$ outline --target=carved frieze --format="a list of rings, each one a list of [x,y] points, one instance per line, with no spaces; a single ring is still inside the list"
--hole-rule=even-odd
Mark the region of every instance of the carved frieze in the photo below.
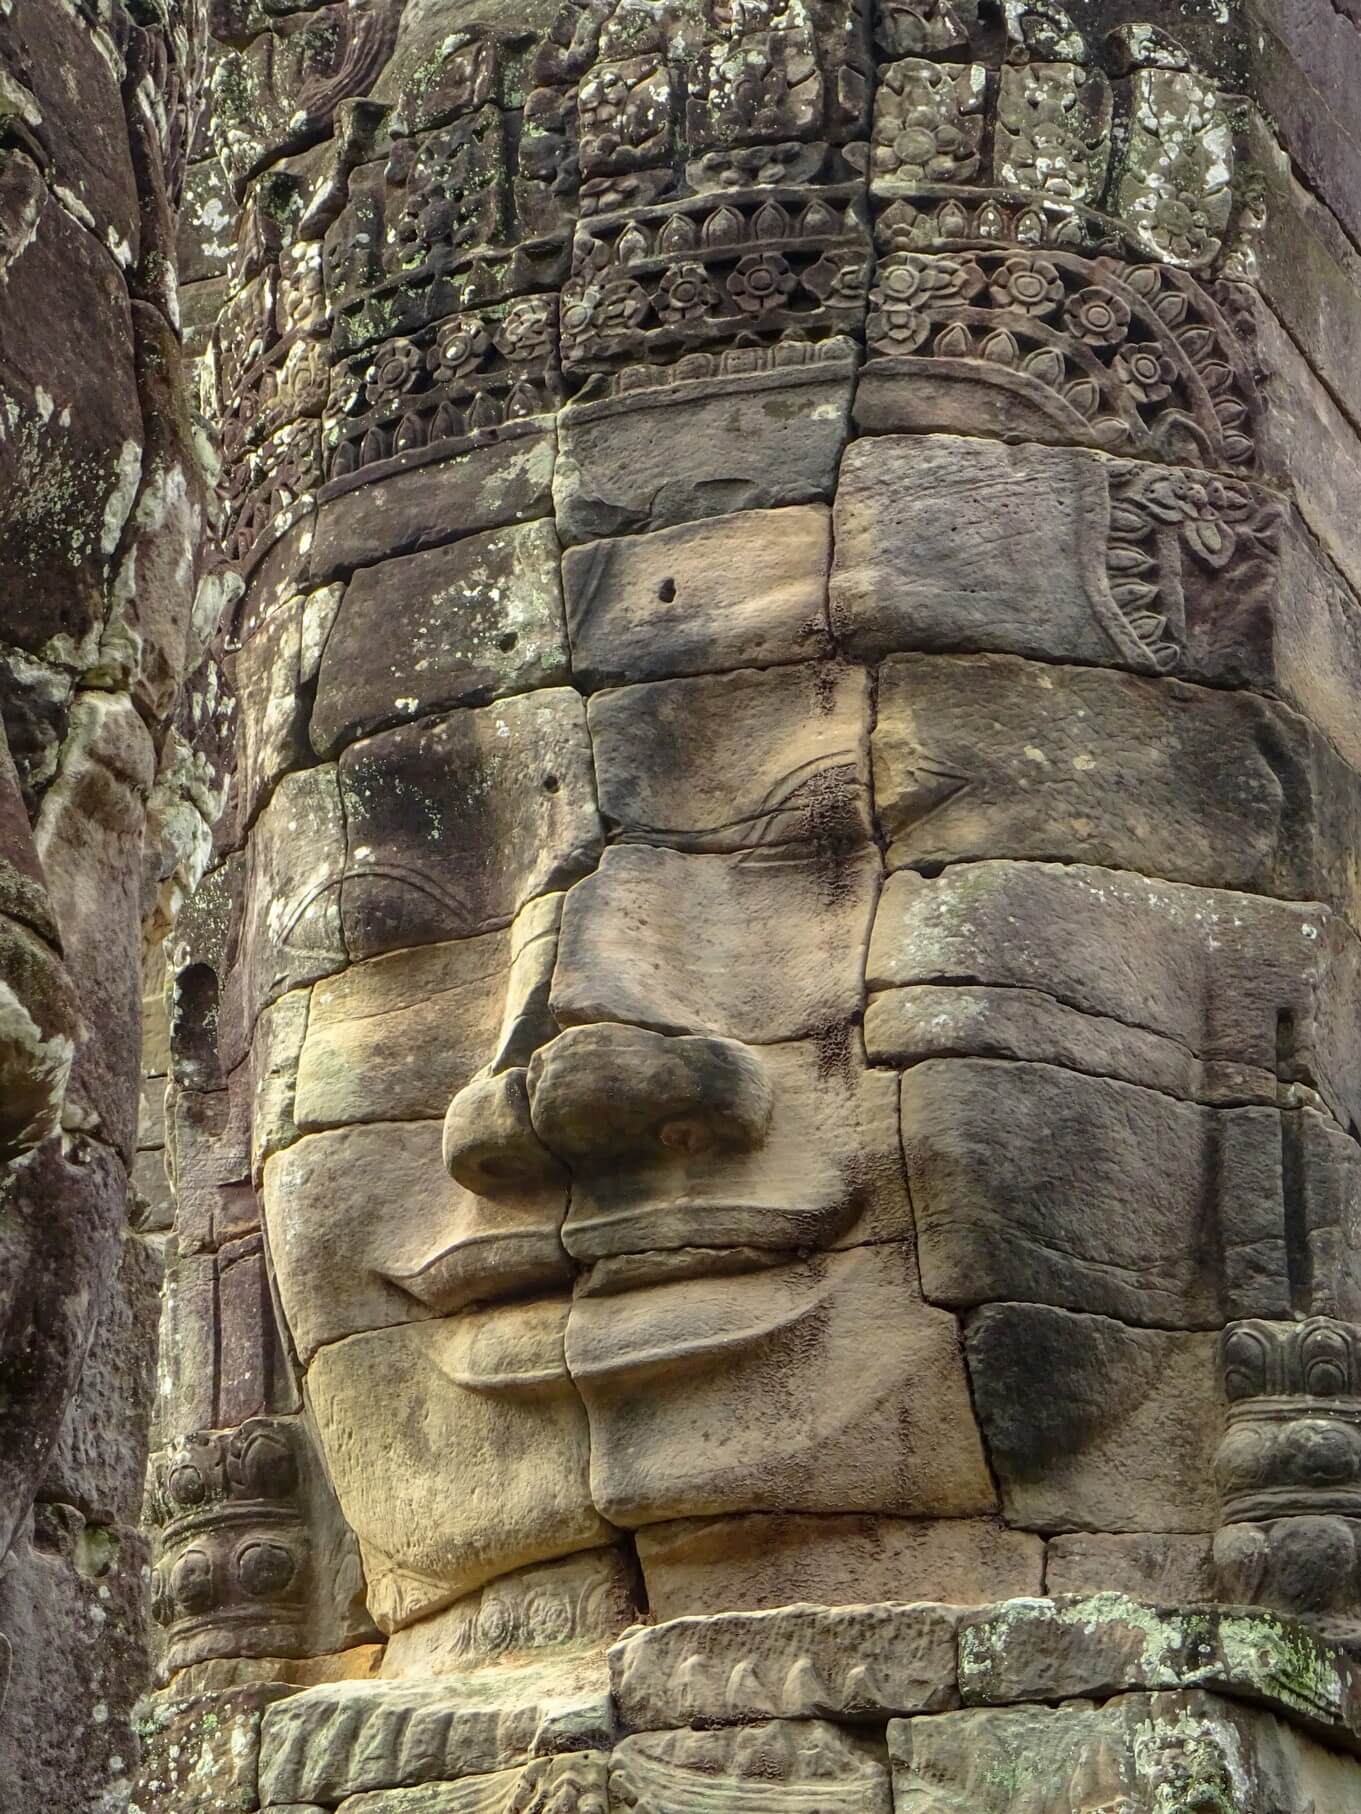
[[[1218,1351],[1221,1382],[1228,1404],[1227,1427],[1215,1461],[1223,1512],[1213,1551],[1222,1594],[1229,1599],[1269,1605],[1319,1620],[1338,1636],[1361,1632],[1361,1327],[1325,1316],[1294,1323],[1240,1322],[1226,1330]]]

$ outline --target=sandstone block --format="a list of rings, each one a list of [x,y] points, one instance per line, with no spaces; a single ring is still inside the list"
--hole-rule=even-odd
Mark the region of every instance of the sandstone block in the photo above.
[[[864,1032],[871,1063],[909,1067],[927,1060],[961,1055],[1039,1063],[1149,1087],[1192,1101],[1241,1100],[1246,1092],[1264,1101],[1276,1100],[1276,1080],[1267,1072],[1237,1065],[1228,1080],[1174,1040],[1110,1018],[1077,1010],[1036,989],[924,983],[872,993],[866,1010]]]
[[[261,1724],[266,1710],[289,1694],[288,1688],[263,1684],[184,1698],[168,1691],[151,1698],[144,1739],[145,1755],[129,1814],[249,1814],[260,1805]]]
[[[1247,1249],[1258,1274],[1254,1302],[1289,1302],[1279,1116],[1273,1108],[1217,1110],[1178,1101],[1159,1092],[1048,1066],[948,1058],[916,1064],[903,1075],[902,1137],[918,1234],[923,1291],[930,1300],[958,1308],[995,1299],[1046,1303],[1164,1327],[1212,1327],[1233,1313],[1228,1294],[1239,1249]]]
[[[939,1605],[852,1605],[830,1609],[809,1604],[772,1611],[685,1618],[638,1630],[610,1648],[611,1686],[624,1728],[632,1732],[663,1730],[683,1724],[705,1727],[742,1724],[761,1719],[862,1719],[902,1713],[940,1711],[958,1704],[955,1676],[957,1612]]]
[[[563,561],[563,584],[575,677],[589,687],[803,660],[832,652],[825,614],[832,518],[824,505],[808,505],[709,518],[652,533],[592,542],[567,551]]]
[[[566,1360],[589,1419],[592,1495],[602,1514],[627,1528],[688,1515],[746,1511],[883,1512],[929,1516],[969,1515],[991,1511],[994,1499],[972,1419],[952,1317],[917,1302],[911,1252],[889,1243],[736,1276],[684,1279],[607,1298],[577,1298],[567,1324]],[[912,1392],[909,1381],[931,1377],[931,1394]]]
[[[552,1786],[569,1789],[574,1763],[589,1783],[600,1766],[590,1754],[608,1748],[614,1731],[604,1680],[597,1692],[553,1699],[518,1698],[510,1681],[499,1698],[492,1683],[482,1697],[462,1700],[441,1682],[327,1684],[296,1693],[266,1714],[261,1747],[260,1784],[263,1804],[320,1798],[329,1806],[366,1791],[458,1782],[542,1760],[524,1787],[532,1794],[548,1758],[566,1755]],[[473,1800],[468,1814],[482,1814],[482,1803]],[[488,1805],[499,1812],[502,1804],[493,1799]]]
[[[557,539],[551,522],[537,521],[473,536],[449,545],[362,569],[350,581],[320,662],[310,735],[315,749],[327,755],[357,736],[458,705],[471,704],[564,681],[567,665]]]
[[[551,490],[556,448],[553,435],[536,429],[437,462],[418,465],[324,498],[319,508],[307,565],[311,582],[320,584],[380,560],[441,545],[460,536],[545,516],[551,512]]]
[[[852,373],[848,364],[829,362],[812,368],[684,383],[565,409],[559,416],[559,457],[553,493],[560,531],[569,543],[740,511],[828,500],[848,431]]]
[[[341,886],[345,863],[345,825],[336,767],[330,766],[291,773],[281,782],[257,822],[248,849],[242,959],[245,1026],[250,1029],[258,1012],[281,994],[342,968],[347,958],[341,927]]]
[[[1110,1591],[1091,1595],[1018,1601],[966,1615],[959,1629],[959,1685],[965,1704],[997,1704],[1087,1696],[1099,1698],[1131,1688],[1166,1689],[1203,1688],[1261,1704],[1352,1750],[1361,1745],[1361,1669],[1345,1651],[1288,1617],[1247,1608],[1163,1608]]]
[[[864,1515],[752,1514],[651,1525],[636,1531],[635,1542],[652,1613],[657,1619],[774,1609],[803,1599],[825,1605],[856,1604],[867,1598],[885,1601],[927,1599],[970,1605],[993,1596],[1038,1593],[1044,1562],[1044,1544],[1034,1536],[986,1519],[903,1519]]]
[[[1217,1509],[1211,1469],[1222,1416],[1214,1379],[1214,1334],[1131,1328],[1110,1319],[1036,1305],[995,1304],[978,1311],[967,1322],[965,1342],[974,1401],[1008,1522],[1036,1530],[1210,1531]]]
[[[625,1084],[613,1075],[614,1028],[575,1029],[543,1049],[530,1068],[531,1113],[546,1145],[561,1151],[549,1126],[551,1118],[572,1109],[586,1115],[598,1144],[563,1153],[573,1176],[572,1204],[562,1238],[574,1259],[598,1263],[589,1289],[615,1291],[628,1276],[640,1283],[650,1267],[663,1276],[668,1250],[745,1248],[781,1252],[913,1238],[913,1225],[900,1154],[893,1078],[867,1069],[853,1047],[835,1064],[814,1040],[746,1050],[743,1062],[756,1067],[764,1113],[738,1136],[722,1124],[736,1109],[734,1081],[717,1079],[714,1099],[701,1110],[680,1097],[666,1108],[665,1079],[630,1049],[623,1051],[646,1125],[632,1140],[621,1123]],[[656,1134],[665,1114],[674,1144]],[[693,1143],[676,1130],[697,1129]]]
[[[304,1128],[442,1116],[452,1096],[492,1056],[509,967],[509,932],[500,930],[471,938],[395,951],[353,966],[314,988],[299,1064],[295,1116]]]
[[[300,683],[300,659],[303,601],[300,596],[269,617],[226,663],[236,696],[238,713],[236,772],[241,825],[253,823],[260,805],[282,776],[302,762],[307,752],[305,712]]]
[[[861,1008],[864,947],[879,883],[879,858],[873,848],[847,855],[807,856],[797,852],[785,861],[762,863],[728,855],[680,853],[647,846],[611,846],[594,874],[572,890],[564,906],[559,958],[552,991],[552,1013],[562,1026],[617,1019],[679,1033],[702,1032],[760,1043],[805,1037],[848,1022]],[[678,951],[687,954],[683,967],[674,962]]]
[[[1047,1591],[1056,1596],[1102,1591],[1168,1604],[1214,1600],[1216,1592],[1209,1538],[1172,1533],[1109,1534],[1093,1532],[1072,1532],[1051,1538],[1046,1548],[1045,1579]]]
[[[808,664],[627,687],[596,694],[587,708],[602,812],[621,840],[660,843],[685,850],[722,851],[795,848],[834,850],[865,844],[870,839],[868,754],[869,688],[865,672],[823,664]]]
[[[1361,947],[1353,932],[1324,908],[1147,880],[1127,873],[1081,866],[985,862],[952,869],[930,882],[906,871],[889,877],[878,908],[867,966],[871,990],[922,984],[1041,992],[1058,1005],[1128,1028],[1128,1038],[1106,1023],[1091,1028],[1096,1050],[1120,1050],[1120,1070],[1131,1070],[1138,1053],[1149,1055],[1155,1081],[1173,1056],[1147,1038],[1176,1043],[1197,1060],[1190,1091],[1274,1100],[1276,1079],[1317,1089],[1344,1125],[1358,1118],[1355,1047],[1361,980]],[[1048,1020],[1050,1038],[1085,1039],[1067,1015]]]
[[[889,844],[889,867],[1001,857],[1099,864],[1172,880],[1299,899],[1335,899],[1347,886],[1339,855],[1354,840],[1351,778],[1307,721],[1254,695],[1191,687],[1180,681],[994,656],[935,655],[894,655],[882,665],[874,746],[875,809]],[[1357,904],[1347,891],[1340,901],[1357,919]]]
[[[347,748],[338,766],[349,834],[343,905],[346,940],[352,958],[479,933],[511,920],[528,899],[563,887],[594,867],[602,841],[583,703],[570,688],[550,688],[379,734]]]
[[[610,1806],[646,1814],[690,1814],[700,1799],[718,1795],[744,1814],[761,1814],[778,1809],[803,1814],[890,1814],[892,1800],[881,1744],[821,1721],[774,1721],[710,1731],[685,1730],[640,1734],[624,1738],[610,1757]]]
[[[373,1792],[345,1798],[337,1814],[517,1814],[523,1807],[569,1805],[584,1814],[605,1814],[607,1803],[606,1756],[597,1752],[581,1752],[540,1759],[507,1770],[465,1778],[461,1782]]]
[[[1358,739],[1347,705],[1361,677],[1361,626],[1354,595],[1320,557],[1300,519],[1270,492],[1235,481],[1204,482],[1194,472],[1119,461],[1092,452],[937,435],[863,439],[848,450],[838,489],[830,609],[833,631],[850,654],[869,659],[904,651],[994,653],[1113,668],[1271,693],[1302,711],[1355,763]],[[1158,541],[1162,528],[1177,539],[1175,552]]]
[[[251,1181],[257,1193],[261,1189],[265,1160],[296,1138],[295,1103],[298,1071],[310,1007],[310,991],[303,989],[282,995],[260,1014],[251,1045]]]
[[[479,1197],[448,1176],[441,1158],[441,1124],[437,1121],[377,1122],[309,1135],[267,1161],[264,1176],[264,1203],[274,1265],[290,1330],[304,1362],[325,1342],[457,1308],[462,1303],[558,1282],[570,1272],[558,1235],[566,1205],[566,1188],[518,1189],[505,1202]]]
[[[978,1709],[889,1723],[889,1744],[898,1814],[1006,1814],[1017,1806],[1018,1792],[1036,1807],[1124,1807],[1136,1814],[1157,1814],[1173,1795],[1254,1814],[1268,1814],[1277,1807],[1345,1806],[1356,1765],[1267,1713],[1197,1691],[1120,1695],[1099,1708],[1084,1700],[1058,1705]]]
[[[562,1358],[567,1302],[544,1299],[360,1334],[320,1349],[308,1369],[306,1395],[342,1509],[361,1546],[369,1587],[369,1608],[384,1630],[410,1623],[511,1568],[607,1542],[611,1532],[593,1505],[588,1478],[590,1459],[586,1419]],[[480,1764],[469,1758],[462,1770],[491,1769],[510,1759],[497,1755]],[[374,1404],[390,1406],[390,1414],[375,1420]],[[338,1791],[389,1784],[353,1782]],[[448,1490],[453,1478],[463,1483],[457,1495]]]

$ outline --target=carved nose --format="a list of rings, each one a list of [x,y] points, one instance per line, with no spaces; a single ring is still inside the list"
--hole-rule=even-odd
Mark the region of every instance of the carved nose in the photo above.
[[[476,1194],[492,1198],[566,1180],[563,1169],[538,1138],[531,1123],[525,1069],[520,1067],[487,1077],[476,1078],[454,1096],[444,1117],[443,1162],[454,1179]]]
[[[536,1053],[528,1066],[529,1111],[533,1127],[544,1147],[571,1165],[629,1154],[694,1154],[714,1149],[749,1150],[763,1143],[774,1103],[764,1062],[749,1048],[729,1039],[694,1036],[670,1037],[632,1026],[609,1023],[570,1028]]]

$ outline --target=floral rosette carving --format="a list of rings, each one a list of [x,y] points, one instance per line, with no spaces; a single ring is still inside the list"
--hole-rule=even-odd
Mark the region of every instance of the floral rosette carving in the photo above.
[[[1212,298],[1190,275],[1161,266],[1128,266],[1110,258],[1090,259],[1054,247],[1043,254],[1000,249],[957,254],[899,253],[882,262],[872,296],[867,338],[873,354],[949,360],[953,371],[1007,392],[1016,422],[1037,438],[1076,441],[1110,450],[1214,469],[1250,469],[1255,452],[1250,430],[1251,379],[1236,338]]]

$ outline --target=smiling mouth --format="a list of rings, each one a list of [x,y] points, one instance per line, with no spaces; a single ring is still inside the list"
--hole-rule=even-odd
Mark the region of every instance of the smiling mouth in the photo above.
[[[802,1250],[792,1248],[728,1247],[720,1248],[690,1246],[636,1253],[609,1254],[588,1265],[577,1280],[576,1293],[577,1298],[609,1297],[653,1286],[703,1279],[731,1278],[792,1264],[804,1255]]]

